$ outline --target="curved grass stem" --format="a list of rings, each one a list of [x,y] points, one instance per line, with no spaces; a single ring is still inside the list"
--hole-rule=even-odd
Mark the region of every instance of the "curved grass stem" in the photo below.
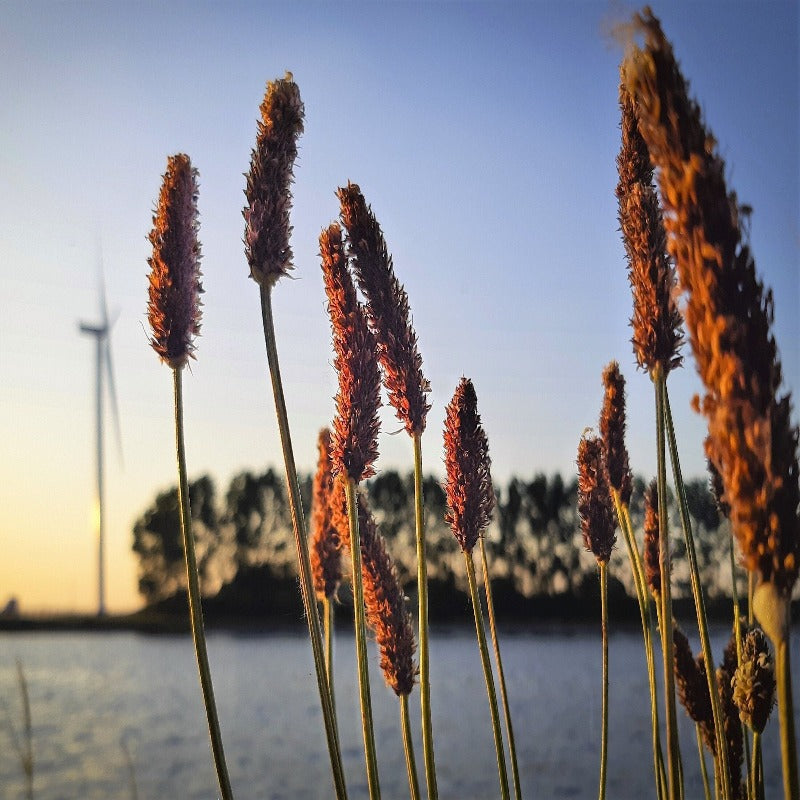
[[[322,601],[322,610],[324,641],[325,659],[325,665],[331,699],[331,703],[334,716],[336,711],[334,681],[333,647],[334,621],[334,607],[331,597],[325,596]]]
[[[429,800],[438,800],[438,790],[436,778],[433,738],[430,692],[428,610],[428,588],[424,522],[424,502],[422,484],[421,432],[413,435],[414,455],[415,519],[416,541],[418,603],[418,623],[421,721],[425,774]]]
[[[731,796],[730,774],[728,763],[728,753],[719,692],[708,630],[703,589],[700,582],[699,570],[682,474],[667,389],[664,382],[663,389],[665,420],[675,487],[686,547],[687,558],[689,563],[691,584],[703,657],[707,666],[706,673],[711,701],[713,716],[723,800],[728,800]],[[734,623],[735,629],[739,629],[738,618]]]
[[[179,500],[180,520],[187,573],[187,588],[191,626],[202,692],[206,713],[214,763],[223,800],[231,800],[233,796],[225,759],[221,733],[214,695],[205,637],[197,566],[191,522],[188,482],[184,440],[182,381],[182,368],[174,368],[173,374],[176,451],[179,480]]]
[[[521,800],[521,789],[514,735],[509,704],[507,694],[505,678],[498,637],[489,570],[484,537],[480,537],[481,558],[483,579],[492,643],[497,669],[501,700],[507,733],[512,772],[512,777],[515,800]]]
[[[363,586],[360,536],[357,509],[356,488],[353,480],[345,475],[345,484],[350,535],[350,540],[356,648],[361,714],[367,776],[371,800],[379,800],[380,790],[374,736],[366,640],[366,621]]]
[[[279,364],[272,312],[271,289],[262,285],[260,291],[262,318],[267,355],[286,474],[286,478],[298,563],[299,579],[304,610],[309,632],[335,791],[338,800],[345,800],[347,796],[338,733],[324,656],[321,628],[313,590],[312,575],[305,524],[293,451]]]
[[[662,370],[657,365],[652,375],[655,388],[656,404],[657,474],[659,517],[659,533],[661,592],[660,612],[659,617],[663,659],[665,696],[665,715],[667,739],[669,800],[679,800],[683,793],[675,698],[674,656],[669,545],[669,532],[667,510],[665,423],[665,378]]]
[[[420,800],[420,790],[416,767],[409,715],[408,698],[408,694],[402,694],[399,698],[400,702],[401,724],[408,781],[411,800]]]
[[[621,503],[619,492],[612,488],[612,497],[631,565],[640,613],[648,677],[651,711],[651,731],[654,773],[658,800],[664,800],[666,793],[666,779],[660,737],[657,688],[652,637],[649,591],[646,582],[641,558],[634,534],[628,506]]]
[[[501,731],[499,714],[483,620],[483,616],[477,586],[472,552],[464,552],[470,595],[473,607],[476,631],[489,702],[500,784],[502,800],[509,800],[509,790],[504,749]]]

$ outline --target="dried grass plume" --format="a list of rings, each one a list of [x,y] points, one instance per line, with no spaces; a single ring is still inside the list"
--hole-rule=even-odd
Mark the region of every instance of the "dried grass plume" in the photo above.
[[[293,181],[293,168],[297,153],[297,139],[303,131],[304,108],[298,87],[288,71],[284,78],[268,82],[265,95],[260,108],[261,118],[258,123],[256,145],[251,154],[251,165],[247,177],[245,192],[248,205],[243,209],[245,224],[245,250],[252,277],[261,285],[271,287],[292,268],[292,252],[289,241],[291,232],[290,215],[292,196],[290,188]]]
[[[197,207],[197,170],[192,167],[189,155],[179,154],[169,157],[153,219],[153,228],[148,237],[153,249],[152,256],[147,260],[150,266],[148,316],[152,332],[150,343],[161,359],[173,369],[183,368],[194,352],[194,338],[200,331],[201,308],[200,295],[203,291],[200,276],[200,244],[196,236],[199,227]]]

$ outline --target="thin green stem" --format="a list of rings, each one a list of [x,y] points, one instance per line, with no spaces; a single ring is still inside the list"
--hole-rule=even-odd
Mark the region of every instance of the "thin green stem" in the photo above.
[[[607,597],[607,563],[599,561],[600,577],[601,601],[602,660],[602,719],[599,800],[604,800],[606,791],[607,756],[608,738],[608,686],[609,682],[608,667],[608,633],[607,626],[608,620]]]
[[[777,692],[779,715],[784,794],[786,800],[800,800],[800,787],[798,780],[797,748],[795,735],[790,662],[790,645],[788,628],[783,639],[775,643]]]
[[[728,800],[731,796],[730,775],[728,763],[728,752],[719,692],[708,630],[703,589],[701,584],[692,528],[681,470],[667,388],[665,383],[663,389],[665,417],[676,494],[679,507],[690,571],[690,576],[702,651],[706,666],[706,673],[714,721],[723,800]],[[738,616],[734,624],[738,631]]]
[[[187,586],[191,626],[202,692],[208,724],[213,757],[223,800],[231,800],[233,796],[225,759],[221,733],[214,695],[205,637],[197,566],[191,521],[184,440],[182,384],[182,368],[175,368],[173,373],[176,450],[179,481],[179,497],[180,521],[187,573]]]
[[[409,716],[408,695],[403,693],[399,698],[400,702],[401,720],[402,734],[409,787],[411,800],[420,800],[420,790],[414,753],[413,740],[412,736]]]
[[[350,535],[350,541],[356,648],[363,735],[367,776],[371,800],[380,799],[380,790],[374,736],[366,639],[366,626],[362,571],[361,549],[355,484],[352,479],[345,475],[345,484]]]
[[[325,660],[325,665],[334,716],[336,711],[334,681],[333,643],[334,623],[334,607],[331,597],[325,596],[322,601],[324,636]]]
[[[754,616],[753,601],[755,582],[755,573],[752,571],[748,571],[748,628],[752,628],[754,624]]]
[[[761,738],[759,732],[753,731],[752,756],[752,771],[749,784],[751,800],[760,800],[763,796],[763,789],[761,753]]]
[[[464,552],[470,595],[473,607],[476,631],[489,702],[497,761],[502,800],[509,800],[509,790],[505,760],[505,756],[495,689],[484,626],[483,616],[477,586],[474,563],[471,551]]]
[[[665,422],[665,382],[663,371],[657,366],[653,372],[656,400],[657,466],[657,478],[659,513],[659,535],[661,586],[661,604],[660,619],[665,691],[665,715],[667,738],[669,800],[677,800],[683,795],[675,699],[674,664],[674,654],[669,553],[669,535],[667,509]]]
[[[338,732],[324,658],[322,635],[317,607],[314,597],[312,575],[305,523],[293,451],[277,351],[271,301],[271,289],[261,285],[260,292],[263,325],[267,355],[285,467],[293,529],[298,559],[298,570],[305,617],[307,622],[311,644],[335,791],[338,800],[345,800],[347,796]]]
[[[650,594],[647,586],[640,554],[633,531],[628,506],[622,503],[618,490],[612,489],[612,497],[631,566],[640,613],[648,677],[651,712],[651,729],[654,773],[658,800],[664,800],[666,789],[666,782],[660,738],[657,689],[651,626],[650,603]]]
[[[711,800],[711,792],[703,745],[699,722],[695,726],[699,760],[704,790],[704,796],[705,800]]]
[[[433,738],[430,692],[429,657],[428,594],[427,563],[425,541],[422,475],[421,433],[415,433],[413,437],[414,451],[415,519],[416,537],[418,608],[418,621],[421,722],[426,783],[429,800],[438,800],[438,790],[436,777]]]
[[[521,800],[521,789],[514,735],[503,667],[498,638],[489,570],[484,537],[480,537],[481,558],[484,589],[486,600],[492,643],[497,669],[501,700],[507,733],[512,770],[514,793],[516,800]]]

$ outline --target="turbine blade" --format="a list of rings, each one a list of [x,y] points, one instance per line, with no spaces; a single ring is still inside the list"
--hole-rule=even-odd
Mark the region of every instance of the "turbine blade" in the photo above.
[[[107,331],[109,324],[108,311],[104,272],[104,266],[102,250],[102,245],[99,244],[98,266],[99,280],[100,308],[102,320],[102,325]]]

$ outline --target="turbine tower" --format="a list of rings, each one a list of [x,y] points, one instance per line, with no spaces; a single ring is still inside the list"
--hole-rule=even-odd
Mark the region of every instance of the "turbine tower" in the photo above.
[[[95,395],[96,411],[96,490],[94,519],[98,561],[98,616],[104,616],[106,612],[105,593],[105,520],[104,487],[103,384],[106,379],[116,433],[118,449],[121,455],[121,442],[117,404],[109,340],[112,325],[109,321],[106,300],[101,257],[99,271],[99,286],[101,322],[99,324],[79,323],[79,332],[95,337],[96,349]]]

